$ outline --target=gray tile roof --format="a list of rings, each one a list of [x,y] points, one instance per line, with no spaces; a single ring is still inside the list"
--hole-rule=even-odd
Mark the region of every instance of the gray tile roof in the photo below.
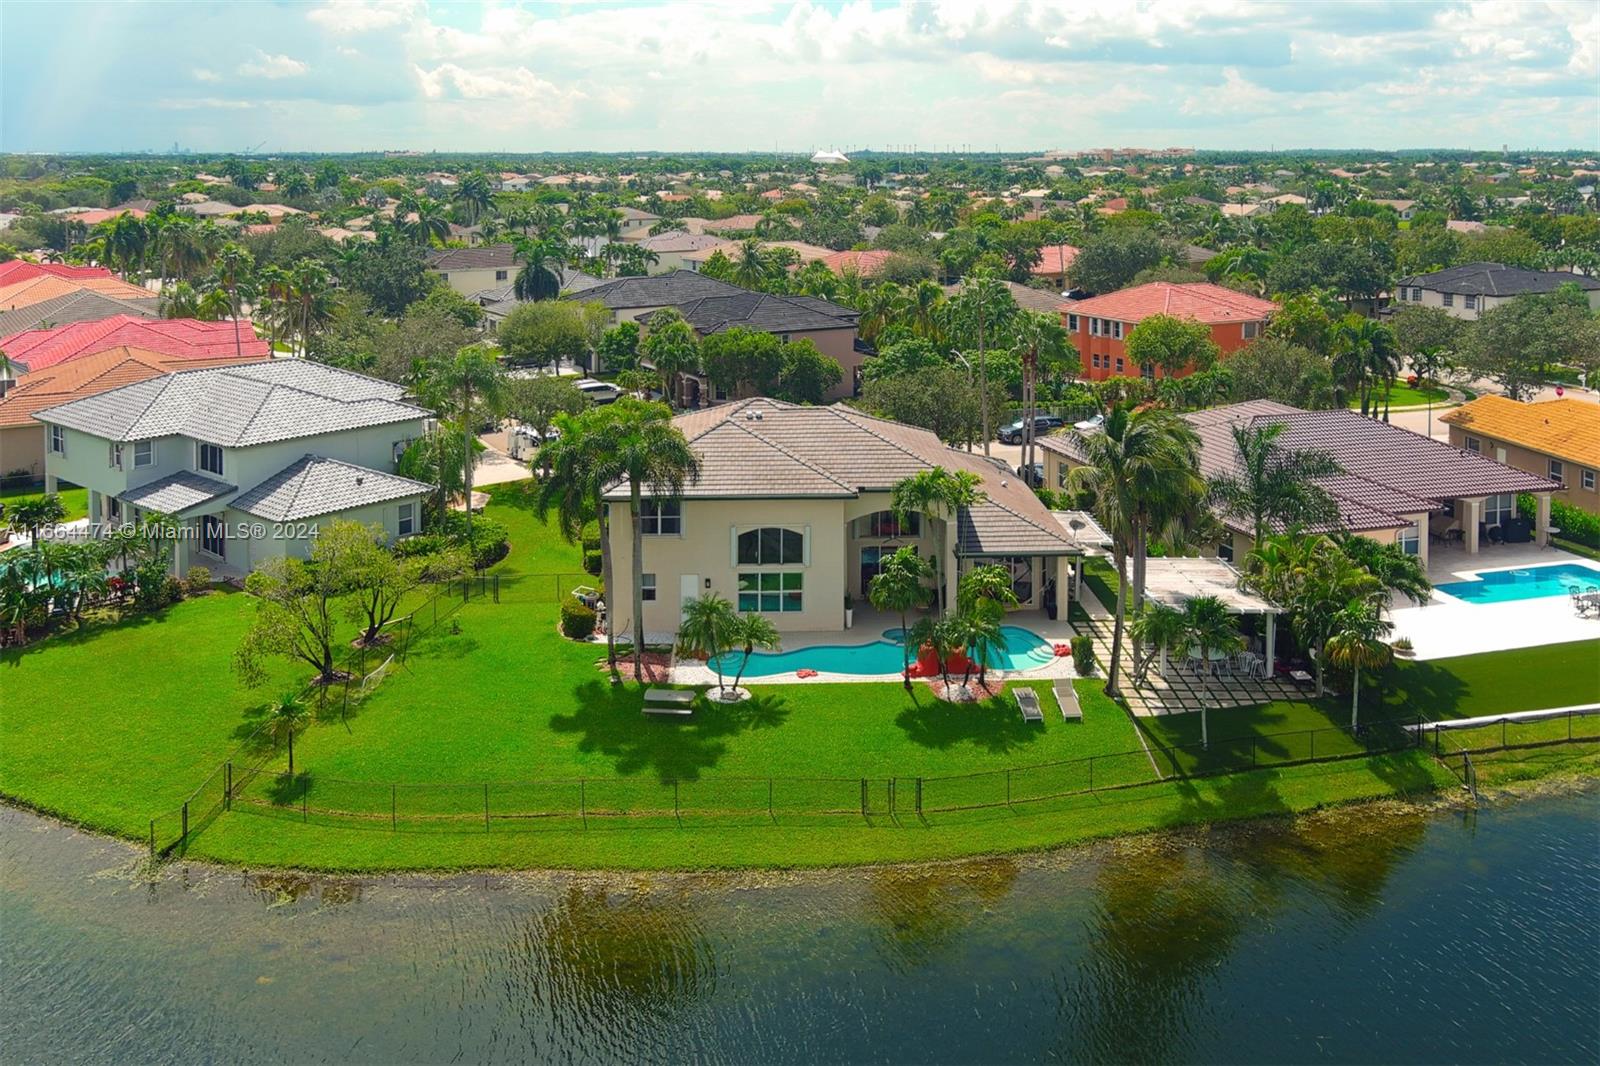
[[[90,290],[79,291],[0,313],[0,339],[22,331],[46,328],[78,322],[96,321],[124,314],[153,318],[159,317],[159,299],[153,296],[149,299],[124,300]]]
[[[303,360],[277,360],[239,366],[177,372],[112,390],[36,413],[35,418],[112,440],[131,441],[178,434],[222,446],[241,447],[343,430],[429,418],[432,412],[403,401],[404,386]]]
[[[182,471],[126,491],[118,497],[127,503],[145,510],[176,516],[191,508],[236,491],[237,487],[192,471]]]
[[[859,316],[857,312],[819,299],[804,297],[788,297],[743,290],[737,293],[696,299],[677,305],[684,318],[701,334],[708,335],[739,327],[772,333],[799,332],[854,328]]]
[[[1478,262],[1400,279],[1399,285],[1449,293],[1505,297],[1523,294],[1552,292],[1564,284],[1574,284],[1585,290],[1600,290],[1600,280],[1571,272],[1536,271],[1494,263]]]
[[[271,521],[292,521],[317,517],[389,501],[427,495],[433,487],[425,483],[336,460],[307,455],[234,499],[231,507]]]
[[[444,272],[451,270],[486,269],[505,269],[516,265],[516,248],[513,244],[504,243],[465,248],[432,250],[426,254],[426,262],[429,269]]]
[[[616,278],[586,290],[579,296],[568,296],[563,298],[600,302],[612,310],[673,306],[708,297],[734,295],[750,292],[741,287],[687,270],[678,270],[656,275]]]
[[[758,397],[685,414],[674,420],[702,461],[701,478],[685,487],[685,499],[853,498],[864,492],[888,492],[903,478],[935,466],[977,473],[986,498],[957,517],[957,548],[962,555],[1070,554],[1081,550],[1056,518],[1020,479],[1004,473],[977,455],[948,448],[932,433],[861,413],[845,404],[813,408]],[[629,488],[624,481],[608,490],[606,499],[626,500]]]

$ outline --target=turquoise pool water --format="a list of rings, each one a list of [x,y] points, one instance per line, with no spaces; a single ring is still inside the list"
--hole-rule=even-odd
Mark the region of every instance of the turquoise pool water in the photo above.
[[[882,640],[860,645],[817,645],[791,651],[752,654],[745,677],[761,677],[807,669],[830,673],[861,675],[899,674],[903,667],[901,632],[897,628],[886,631]],[[1053,658],[1053,646],[1030,630],[1015,626],[1003,626],[1006,648],[992,652],[987,665],[992,669],[1021,670],[1043,665]],[[737,671],[742,653],[732,652],[718,657],[709,664],[715,670],[719,663],[725,672]]]
[[[1600,571],[1574,562],[1527,567],[1483,573],[1476,579],[1435,585],[1438,591],[1471,603],[1499,603],[1569,594],[1571,588],[1600,587]]]

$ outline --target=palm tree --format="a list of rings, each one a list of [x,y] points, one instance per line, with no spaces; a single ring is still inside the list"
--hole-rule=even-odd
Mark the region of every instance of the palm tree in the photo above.
[[[163,291],[159,301],[160,313],[163,318],[174,319],[180,318],[187,319],[199,318],[201,294],[186,281],[178,281],[170,288]]]
[[[240,285],[246,281],[254,265],[254,258],[245,248],[230,241],[219,253],[216,262],[216,270],[218,283],[228,296],[236,343],[236,356],[242,357],[242,341],[239,328],[240,311],[239,300]]]
[[[741,243],[734,265],[733,282],[746,288],[757,289],[761,287],[772,273],[773,267],[766,255],[759,240],[755,238],[749,238]]]
[[[1034,418],[1037,412],[1036,387],[1041,363],[1050,366],[1059,365],[1065,360],[1069,344],[1059,316],[1025,311],[1018,319],[1013,350],[1020,358],[1023,370],[1022,394],[1023,406],[1022,466],[1025,471],[1032,471],[1035,454],[1035,437]]]
[[[1342,390],[1356,389],[1362,415],[1376,414],[1376,405],[1372,399],[1373,389],[1378,382],[1391,380],[1398,374],[1399,360],[1393,330],[1387,325],[1351,312],[1334,324],[1332,333],[1333,363],[1335,378]],[[1346,401],[1341,391],[1340,404]]]
[[[290,200],[299,199],[310,195],[313,190],[313,185],[310,179],[303,171],[295,170],[284,176],[278,183],[283,195]]]
[[[1107,672],[1106,695],[1116,696],[1129,600],[1128,562],[1130,554],[1143,555],[1151,528],[1158,521],[1165,521],[1188,506],[1195,480],[1197,442],[1193,428],[1167,409],[1151,407],[1133,413],[1121,406],[1113,408],[1099,431],[1072,431],[1073,442],[1085,461],[1068,476],[1072,491],[1089,495],[1096,518],[1113,539],[1113,556],[1118,575],[1118,591],[1111,652]]]
[[[635,677],[642,680],[642,656],[644,641],[642,582],[642,499],[647,488],[652,498],[671,500],[680,498],[686,484],[698,478],[701,462],[681,431],[672,424],[670,407],[623,397],[612,404],[617,416],[617,434],[614,440],[616,467],[628,483],[632,541],[632,603],[634,632],[633,651]]]
[[[1016,311],[1015,300],[999,279],[987,271],[980,271],[973,274],[950,304],[950,310],[963,328],[962,332],[975,338],[980,392],[980,415],[985,456],[989,455],[992,435],[989,406],[989,382],[987,370],[987,348],[989,340],[1000,335],[1000,326],[1008,314]]]
[[[472,470],[475,460],[473,445],[473,428],[486,412],[496,414],[504,394],[504,372],[492,353],[485,345],[470,345],[451,356],[438,361],[430,368],[428,384],[429,398],[444,407],[462,426],[464,447],[463,476],[467,540],[470,545],[472,533]]]
[[[969,471],[951,471],[939,465],[912,475],[896,483],[891,491],[891,509],[903,523],[909,514],[916,512],[935,524],[933,532],[937,555],[932,562],[936,583],[935,603],[942,606],[945,600],[947,576],[944,571],[948,525],[955,522],[960,511],[976,505],[983,498],[980,476]]]
[[[294,265],[289,274],[289,293],[293,315],[292,322],[297,318],[301,342],[300,355],[308,358],[310,341],[314,327],[324,323],[330,318],[332,311],[329,301],[332,279],[326,267],[319,260],[304,259]]]
[[[1182,644],[1186,635],[1184,613],[1163,603],[1147,601],[1129,622],[1130,632],[1136,644],[1149,652],[1143,656],[1134,655],[1133,680],[1136,688],[1142,686],[1148,675],[1149,668],[1159,653],[1162,663],[1162,673],[1166,672],[1168,652]]]
[[[513,280],[513,293],[521,301],[552,299],[560,294],[562,283],[562,269],[566,260],[565,246],[547,237],[536,240],[514,239],[516,249],[515,258],[523,264]]]
[[[928,590],[924,583],[934,577],[933,567],[910,545],[898,549],[888,559],[881,559],[879,573],[872,578],[867,591],[868,600],[875,610],[898,614],[901,623],[900,634],[903,651],[903,682],[908,692],[912,687],[909,671],[911,646],[909,638],[908,613],[928,602]]]
[[[1364,669],[1382,669],[1392,661],[1393,649],[1385,640],[1393,630],[1392,624],[1382,618],[1380,610],[1374,603],[1357,599],[1352,601],[1335,615],[1332,623],[1333,631],[1325,646],[1327,658],[1333,665],[1352,670],[1351,730],[1356,731],[1358,724],[1358,705],[1361,674]]]
[[[1341,531],[1332,534],[1332,539],[1344,555],[1368,571],[1388,592],[1400,594],[1418,605],[1424,605],[1431,597],[1432,587],[1421,559],[1392,544],[1382,544],[1368,537]]]
[[[288,325],[289,295],[292,290],[292,279],[290,274],[278,265],[269,263],[261,268],[258,275],[258,291],[261,299],[256,312],[268,323],[269,343],[275,351],[279,339],[280,329]]]
[[[1232,435],[1238,459],[1233,472],[1216,475],[1210,480],[1210,495],[1230,517],[1250,522],[1254,547],[1259,547],[1273,524],[1283,528],[1330,526],[1337,523],[1339,514],[1332,496],[1315,483],[1317,479],[1331,477],[1343,471],[1327,452],[1316,450],[1285,450],[1276,443],[1287,427],[1281,422],[1262,425],[1247,423],[1232,426]]]
[[[699,367],[698,336],[677,308],[667,307],[653,313],[650,317],[649,330],[640,347],[640,356],[651,364],[662,379],[667,401],[670,407],[679,396],[679,381],[682,375]]]
[[[725,699],[729,692],[724,680],[724,653],[734,646],[740,619],[731,602],[714,592],[707,591],[681,604],[682,619],[676,634],[680,654],[696,655],[704,654],[716,674],[719,699]]]
[[[144,222],[130,214],[123,214],[110,222],[106,227],[105,246],[107,257],[117,264],[126,278],[133,280],[142,269],[150,240],[150,233]]]
[[[493,191],[488,177],[482,171],[476,171],[461,178],[452,195],[452,199],[463,209],[469,225],[477,223],[483,216],[489,214],[493,208]]]
[[[878,337],[888,326],[902,318],[906,308],[906,291],[898,285],[885,282],[864,290],[855,306],[859,310],[858,331],[862,339],[868,343],[875,343]]]
[[[294,776],[294,761],[293,742],[295,730],[307,717],[308,711],[298,698],[296,693],[289,692],[281,695],[271,706],[264,728],[268,736],[275,741],[281,738],[286,738],[288,751],[288,775]]]
[[[442,242],[448,238],[450,233],[449,222],[440,205],[432,199],[424,198],[415,203],[414,207],[408,212],[403,203],[396,213],[402,218],[410,215],[416,216],[403,223],[406,234],[417,244],[430,245],[436,240]]]
[[[1246,555],[1243,583],[1289,614],[1297,643],[1311,655],[1315,668],[1316,696],[1322,696],[1325,686],[1325,644],[1334,631],[1334,616],[1356,599],[1380,607],[1386,594],[1381,582],[1362,566],[1350,559],[1331,538],[1324,535],[1270,537],[1261,547]]]
[[[978,661],[980,684],[986,687],[987,661],[993,651],[1005,651],[1007,644],[1002,625],[1006,609],[1018,605],[1010,572],[1002,564],[973,566],[961,577],[957,595],[958,613],[964,632],[970,660]]]
[[[1209,746],[1207,714],[1210,690],[1210,664],[1213,653],[1232,653],[1242,646],[1235,619],[1220,599],[1212,596],[1202,596],[1189,599],[1184,607],[1182,633],[1192,649],[1196,651],[1205,668],[1201,706],[1202,747]]]
[[[756,648],[770,651],[777,650],[781,645],[781,638],[776,628],[768,618],[758,613],[740,615],[736,613],[733,634],[733,644],[743,652],[734,678],[733,691],[737,693],[745,670]]]

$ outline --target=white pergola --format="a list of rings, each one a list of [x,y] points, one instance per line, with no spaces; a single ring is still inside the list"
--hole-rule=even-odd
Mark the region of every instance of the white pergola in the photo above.
[[[1276,620],[1279,609],[1260,597],[1241,588],[1239,572],[1227,561],[1212,557],[1148,558],[1145,570],[1145,598],[1179,610],[1183,609],[1189,600],[1200,597],[1213,597],[1222,602],[1230,613],[1241,615],[1252,614],[1264,616],[1266,620],[1265,641],[1265,662],[1267,677],[1271,677],[1275,667],[1275,642]]]

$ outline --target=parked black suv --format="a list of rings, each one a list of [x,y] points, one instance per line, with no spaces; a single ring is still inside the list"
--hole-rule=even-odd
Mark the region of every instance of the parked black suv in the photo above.
[[[1039,414],[1034,416],[1034,434],[1036,438],[1064,426],[1063,418],[1049,414]],[[1021,444],[1023,439],[1024,422],[1021,418],[1011,424],[1001,427],[998,433],[998,440],[1005,444]]]

